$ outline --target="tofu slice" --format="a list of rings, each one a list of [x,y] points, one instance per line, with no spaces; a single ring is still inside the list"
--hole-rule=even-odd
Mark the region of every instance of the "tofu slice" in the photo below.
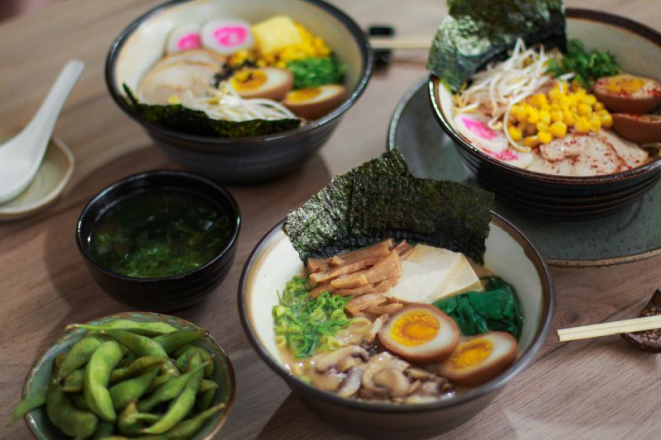
[[[406,303],[431,303],[453,286],[455,275],[460,269],[465,258],[462,254],[445,249],[419,244],[412,251],[406,260],[401,262],[401,275],[398,283],[385,293],[386,297],[395,298]]]
[[[483,289],[480,280],[466,257],[462,254],[460,254],[460,263],[449,284],[444,291],[437,291],[438,296],[433,301],[455,295],[469,291],[482,291]]]

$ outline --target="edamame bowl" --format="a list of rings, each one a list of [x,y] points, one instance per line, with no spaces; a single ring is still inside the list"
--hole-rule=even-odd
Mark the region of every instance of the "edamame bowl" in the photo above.
[[[218,389],[210,405],[225,404],[224,408],[211,417],[192,438],[196,440],[205,440],[213,438],[224,424],[232,407],[235,390],[235,381],[233,369],[228,356],[220,346],[211,336],[207,336],[193,343],[212,354],[212,361],[214,365],[213,381],[218,384]],[[61,353],[67,352],[77,342],[87,334],[87,329],[76,328],[70,331],[51,345],[35,363],[27,376],[23,391],[23,398],[46,386],[53,373],[55,358]],[[140,323],[151,322],[157,322],[169,324],[179,330],[201,330],[198,326],[179,318],[167,315],[145,312],[126,312],[107,316],[85,323],[91,325],[106,325],[111,322],[122,319],[126,319]],[[52,424],[47,416],[45,407],[40,407],[28,413],[25,418],[28,427],[37,439],[47,440],[63,439],[68,438],[57,428]]]

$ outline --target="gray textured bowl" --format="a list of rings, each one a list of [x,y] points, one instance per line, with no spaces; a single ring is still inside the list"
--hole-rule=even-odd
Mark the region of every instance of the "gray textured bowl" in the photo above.
[[[234,372],[232,365],[228,356],[222,348],[210,335],[196,343],[214,354],[215,371],[214,380],[220,385],[212,404],[225,403],[225,409],[210,419],[192,440],[210,440],[218,433],[226,421],[233,406],[236,387]],[[68,332],[50,346],[34,364],[27,377],[23,389],[23,397],[48,384],[52,371],[55,357],[60,353],[68,349],[85,335],[87,331],[80,329]],[[125,312],[106,316],[90,321],[86,324],[100,324],[119,319],[131,319],[143,322],[152,322],[156,321],[165,322],[179,329],[198,328],[191,322],[172,316],[146,312]],[[29,429],[38,440],[63,440],[69,438],[59,431],[48,419],[44,407],[29,412],[24,418]]]
[[[638,168],[614,174],[589,177],[559,176],[534,172],[512,166],[490,157],[474,147],[454,129],[448,118],[451,107],[451,94],[441,86],[438,78],[432,76],[429,82],[429,94],[432,111],[439,124],[455,143],[462,159],[484,187],[492,191],[505,203],[539,217],[567,220],[578,220],[605,216],[628,206],[649,191],[661,179],[661,159],[656,159]],[[567,30],[569,38],[579,38],[589,47],[593,47],[613,53],[621,66],[627,71],[647,77],[659,77],[658,65],[661,61],[661,34],[650,28],[625,18],[601,12],[581,9],[567,8]]]
[[[490,232],[486,244],[485,265],[511,283],[517,291],[525,321],[520,341],[517,360],[508,370],[488,383],[447,400],[422,404],[397,404],[371,403],[343,397],[321,390],[298,379],[284,366],[275,343],[272,308],[278,301],[278,293],[292,277],[303,273],[303,265],[280,223],[267,233],[254,249],[244,268],[239,285],[239,311],[244,330],[255,349],[262,358],[313,411],[336,427],[371,438],[400,438],[404,439],[425,438],[448,431],[468,421],[484,409],[506,385],[530,365],[543,344],[550,330],[554,307],[554,292],[549,272],[543,259],[535,248],[520,231],[499,215],[493,213]]]
[[[174,160],[187,168],[222,182],[245,184],[255,183],[281,176],[299,168],[317,152],[340,122],[342,116],[356,101],[365,89],[372,72],[373,58],[369,42],[360,28],[351,18],[335,7],[320,0],[173,0],[151,10],[130,24],[113,43],[107,57],[105,74],[109,92],[120,108],[143,127],[154,142]],[[127,103],[121,89],[122,82],[135,89],[142,75],[161,57],[168,31],[180,23],[211,17],[233,17],[255,22],[279,13],[287,14],[325,39],[331,48],[348,67],[346,81],[350,94],[340,106],[327,115],[300,128],[274,135],[229,139],[190,135],[162,127],[139,118]]]

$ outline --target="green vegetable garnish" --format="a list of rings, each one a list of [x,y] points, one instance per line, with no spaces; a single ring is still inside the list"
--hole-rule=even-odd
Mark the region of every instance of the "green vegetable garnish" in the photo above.
[[[230,238],[231,228],[229,217],[208,200],[193,194],[174,191],[160,191],[140,193],[121,201],[102,216],[93,229],[90,242],[90,248],[93,259],[114,273],[132,277],[163,277],[187,273],[205,264],[218,254]]]
[[[239,122],[213,119],[208,117],[204,111],[187,108],[180,104],[166,105],[151,105],[140,102],[125,83],[124,90],[127,95],[129,104],[141,118],[169,129],[178,130],[189,134],[214,137],[235,138],[270,135],[298,128],[301,121],[297,119],[282,119],[274,120],[256,119]]]
[[[292,61],[286,64],[286,68],[292,72],[294,76],[294,89],[298,89],[316,87],[327,84],[339,84],[343,83],[346,70],[346,66],[339,61],[333,54],[329,57],[310,57],[300,60]]]
[[[489,277],[485,292],[469,292],[434,302],[433,305],[453,318],[465,336],[470,336],[492,331],[504,331],[508,332],[518,339],[521,333],[523,322],[518,301],[512,287],[498,277]]]
[[[566,43],[564,6],[562,0],[447,0],[449,14],[442,22],[435,36],[429,55],[427,68],[444,82],[454,92],[458,91],[484,64],[513,46],[517,38],[522,38],[527,44],[544,43],[547,49],[554,47],[564,48]]]
[[[339,347],[333,337],[338,330],[348,327],[351,321],[344,311],[345,306],[351,297],[332,296],[326,291],[316,298],[310,298],[306,280],[297,276],[288,282],[284,291],[279,298],[279,305],[275,306],[272,312],[275,322],[275,332],[278,337],[283,337],[287,347],[295,357],[300,358],[310,357],[320,350],[333,350]]]
[[[613,54],[595,49],[589,52],[585,48],[582,42],[577,39],[571,39],[567,45],[567,53],[562,55],[559,60],[554,59],[550,60],[549,67],[547,72],[557,77],[570,72],[575,72],[574,79],[580,82],[582,86],[590,88],[593,86],[593,81],[601,77],[613,76],[621,72]]]

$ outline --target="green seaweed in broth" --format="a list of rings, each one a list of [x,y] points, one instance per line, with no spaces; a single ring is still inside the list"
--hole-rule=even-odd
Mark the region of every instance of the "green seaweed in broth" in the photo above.
[[[102,215],[93,228],[90,239],[90,252],[95,261],[112,272],[131,277],[146,278],[174,276],[190,272],[205,264],[218,254],[230,239],[231,229],[229,216],[209,199],[189,192],[173,190],[143,191],[119,202]]]

